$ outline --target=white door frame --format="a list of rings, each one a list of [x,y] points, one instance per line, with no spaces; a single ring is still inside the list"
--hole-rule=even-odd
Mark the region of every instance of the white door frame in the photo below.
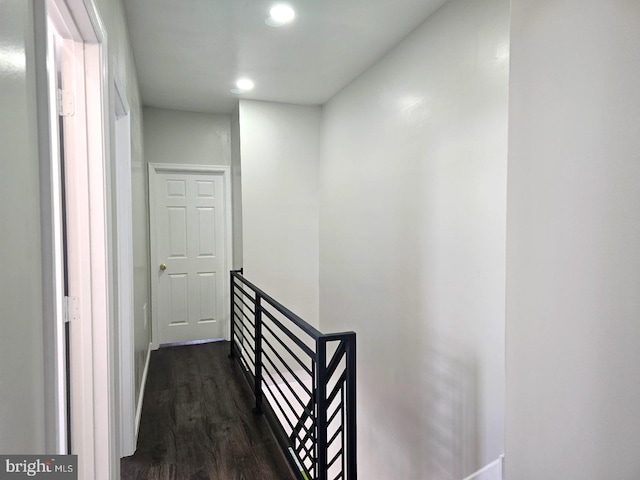
[[[223,182],[225,190],[224,199],[225,250],[225,275],[223,275],[223,293],[224,314],[223,318],[225,335],[225,339],[229,340],[230,324],[229,299],[230,294],[229,277],[228,273],[232,268],[233,253],[232,230],[232,216],[231,167],[219,165],[194,165],[149,163],[149,188],[150,230],[150,268],[152,313],[152,348],[156,350],[159,346],[157,311],[158,312],[157,283],[153,280],[156,276],[158,266],[155,217],[157,212],[155,203],[156,193],[156,182],[158,173],[189,173],[212,174],[222,174]]]
[[[119,355],[119,396],[120,453],[121,457],[130,456],[135,452],[138,427],[136,420],[135,388],[134,339],[133,253],[131,167],[131,143],[130,108],[125,89],[118,75],[114,71],[115,151],[116,233],[117,282],[116,289],[117,294]]]
[[[107,44],[106,32],[93,0],[34,0],[36,82],[39,155],[43,168],[41,191],[43,238],[43,272],[51,272],[56,261],[54,232],[62,226],[52,211],[51,203],[56,195],[52,177],[53,163],[57,155],[53,124],[57,118],[50,111],[56,104],[49,90],[51,72],[47,64],[47,21],[61,22],[57,31],[70,43],[64,54],[72,66],[73,86],[69,88],[75,93],[75,114],[67,119],[74,128],[65,129],[65,173],[67,222],[64,227],[68,244],[67,265],[69,296],[76,299],[70,312],[70,385],[71,453],[78,455],[78,478],[108,480],[119,477],[119,442],[114,410],[117,387],[112,379],[117,353],[114,349],[110,283],[109,254],[112,246],[108,240],[110,132]],[[45,372],[61,369],[60,356],[55,354],[58,338],[45,335],[59,320],[59,310],[47,284],[52,278],[43,274],[45,349]],[[61,424],[59,414],[48,408],[46,412],[48,451],[58,451],[53,443]],[[50,390],[45,392],[47,401],[55,393]]]
[[[38,116],[38,130],[42,132],[46,131],[49,135],[40,135],[39,141],[40,161],[42,256],[44,336],[44,359],[45,396],[49,401],[45,402],[45,444],[47,451],[63,454],[68,453],[69,432],[67,410],[69,406],[67,396],[68,381],[66,367],[66,349],[64,257],[62,187],[58,121],[55,100],[57,61],[55,52],[60,41],[60,36],[57,31],[63,21],[59,18],[54,21],[50,17],[58,12],[47,13],[41,5],[42,15],[36,15],[36,20],[43,22],[37,30],[44,33],[45,38],[36,43],[38,64],[45,63],[49,74],[38,76],[37,103],[43,114]]]

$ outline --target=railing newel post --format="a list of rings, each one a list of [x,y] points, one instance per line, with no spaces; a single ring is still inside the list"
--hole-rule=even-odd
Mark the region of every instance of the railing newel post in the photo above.
[[[263,398],[262,385],[262,323],[261,296],[256,293],[255,304],[255,365],[254,384],[255,404],[254,413],[259,414],[263,413],[262,408],[262,400]]]
[[[347,370],[346,381],[346,414],[347,418],[346,423],[347,436],[346,440],[347,456],[347,480],[357,480],[357,422],[356,411],[357,407],[356,358],[356,333],[349,334],[346,346],[346,366]]]
[[[316,340],[317,366],[317,374],[318,378],[317,385],[317,396],[316,400],[317,408],[317,469],[316,476],[317,480],[327,480],[328,476],[327,423],[327,347],[327,343],[325,337],[321,336]]]
[[[233,269],[230,273],[230,315],[229,319],[230,325],[230,349],[229,358],[234,358],[235,356],[234,350],[235,334],[234,310],[235,308],[234,296],[235,294],[234,287],[235,283],[234,278],[234,272]]]

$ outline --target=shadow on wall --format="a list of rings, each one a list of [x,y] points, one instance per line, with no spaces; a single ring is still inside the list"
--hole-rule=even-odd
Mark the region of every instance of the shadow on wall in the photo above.
[[[393,474],[400,478],[414,478],[422,480],[461,480],[480,468],[478,428],[478,374],[475,360],[458,347],[442,342],[437,346],[433,344],[423,345],[422,355],[410,355],[421,362],[412,368],[410,389],[394,388],[393,382],[385,388],[378,378],[375,394],[360,391],[360,405],[359,420],[368,419],[367,434],[359,440],[359,465],[363,467],[362,472],[381,480],[391,473],[388,469],[388,463],[401,466],[402,470]],[[361,382],[361,388],[370,382]]]
[[[451,348],[441,349],[428,345],[422,367],[418,369],[422,377],[421,382],[423,386],[420,401],[424,414],[420,422],[426,430],[422,437],[426,440],[422,447],[423,457],[421,461],[422,471],[429,472],[429,478],[444,480],[460,480],[478,468],[479,461],[476,449],[477,441],[477,418],[476,414],[477,386],[476,369],[472,358],[454,357],[446,352],[456,351]]]

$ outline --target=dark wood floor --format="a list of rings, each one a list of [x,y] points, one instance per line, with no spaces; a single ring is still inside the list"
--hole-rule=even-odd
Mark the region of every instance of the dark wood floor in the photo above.
[[[165,348],[152,352],[142,412],[137,449],[135,455],[121,459],[121,480],[294,480],[293,476],[264,418],[252,413],[251,392],[236,364],[227,358],[228,342]]]

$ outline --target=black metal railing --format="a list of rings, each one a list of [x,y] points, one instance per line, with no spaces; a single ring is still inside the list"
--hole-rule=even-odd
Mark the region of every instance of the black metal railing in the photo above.
[[[241,270],[231,272],[231,346],[230,357],[238,360],[255,396],[255,412],[265,414],[298,480],[357,480],[356,421],[356,334],[352,332],[323,334],[243,277]]]

